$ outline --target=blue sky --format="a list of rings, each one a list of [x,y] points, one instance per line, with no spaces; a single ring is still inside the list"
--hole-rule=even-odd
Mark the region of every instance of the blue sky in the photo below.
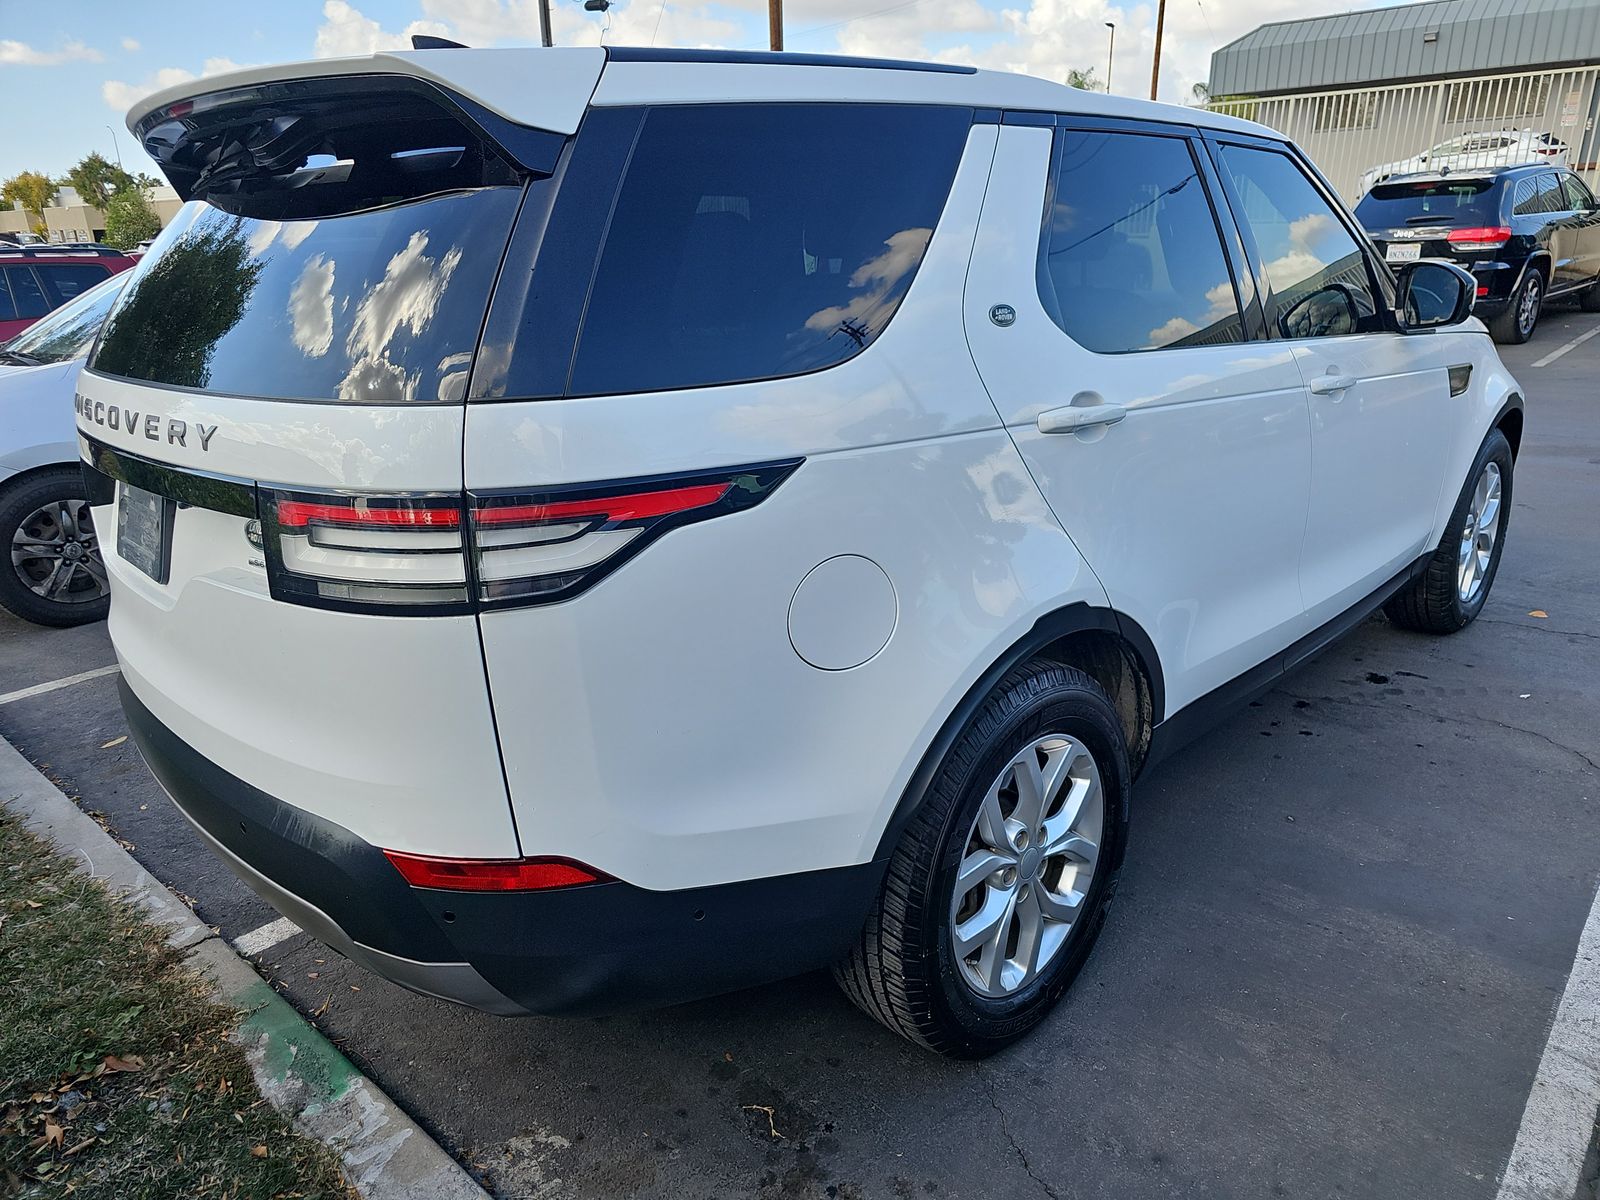
[[[407,44],[410,32],[435,32],[476,46],[538,44],[536,0],[273,0],[270,5],[217,0],[202,6],[145,0],[0,0],[0,111],[6,115],[0,145],[0,179],[29,168],[59,175],[91,149],[114,159],[113,131],[128,170],[153,169],[122,123],[128,106],[144,94],[170,84],[244,65],[360,53]],[[1070,68],[1093,69],[1105,79],[1109,21],[1117,22],[1113,91],[1140,96],[1148,92],[1154,16],[1152,3],[1111,3],[1106,0],[786,0],[786,42],[790,50],[945,59],[1063,79]],[[766,0],[620,0],[606,19],[584,12],[580,0],[552,0],[557,44],[642,44],[766,48]],[[1296,0],[1168,0],[1163,56],[1161,99],[1186,101],[1195,82],[1205,80],[1211,51],[1263,22],[1374,5]]]

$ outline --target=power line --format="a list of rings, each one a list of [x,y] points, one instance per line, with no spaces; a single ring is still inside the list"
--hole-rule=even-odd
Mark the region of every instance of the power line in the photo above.
[[[668,6],[668,0],[661,0],[661,4],[658,12],[657,20],[654,27],[650,44],[652,47],[655,45],[662,19]]]
[[[904,0],[904,2],[840,21],[812,27],[790,34],[791,38],[807,36],[811,34],[841,27],[863,20],[910,8],[922,3],[922,0]]]

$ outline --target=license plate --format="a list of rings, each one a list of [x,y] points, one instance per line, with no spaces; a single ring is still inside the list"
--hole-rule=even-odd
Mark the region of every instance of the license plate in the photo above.
[[[1386,262],[1408,262],[1420,259],[1422,246],[1415,244],[1409,244],[1389,243],[1386,248]]]
[[[122,483],[119,487],[117,530],[117,554],[159,584],[167,584],[169,575],[174,503],[169,499]]]

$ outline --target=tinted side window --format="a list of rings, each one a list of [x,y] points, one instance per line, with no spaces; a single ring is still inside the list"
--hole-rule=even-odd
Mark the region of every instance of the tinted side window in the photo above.
[[[1581,212],[1593,208],[1594,200],[1587,187],[1576,176],[1566,175],[1561,177],[1561,184],[1566,196],[1564,208]]]
[[[1162,136],[1062,129],[1055,134],[1050,188],[1042,228],[1037,276],[1040,296],[1053,320],[1078,343],[1093,351],[1114,353],[1242,341],[1243,327],[1235,289],[1199,171],[1187,139]]]
[[[794,375],[830,366],[852,357],[882,333],[909,288],[940,216],[970,128],[970,110],[898,105],[742,104],[721,106],[665,106],[649,109],[618,191],[575,352],[568,392],[581,395],[663,390]]]
[[[16,310],[17,317],[25,319],[44,316],[52,307],[30,267],[6,267],[5,273]]]
[[[1563,206],[1554,175],[1545,173],[1521,180],[1517,186],[1517,202],[1514,209],[1515,216],[1532,215],[1555,210]]]
[[[0,320],[11,320],[17,318],[16,306],[12,298],[7,272],[0,270]]]
[[[36,269],[46,287],[54,293],[54,307],[72,300],[105,279],[109,272],[102,266],[91,264],[59,263],[55,264],[39,264]]]
[[[1240,218],[1251,234],[1273,293],[1268,312],[1269,325],[1287,337],[1331,336],[1382,329],[1363,249],[1298,164],[1284,153],[1224,144],[1220,157],[1242,206]]]

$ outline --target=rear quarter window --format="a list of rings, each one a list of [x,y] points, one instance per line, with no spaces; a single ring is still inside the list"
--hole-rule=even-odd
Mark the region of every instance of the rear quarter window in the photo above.
[[[830,367],[853,357],[880,336],[909,290],[942,212],[972,122],[970,109],[948,107],[841,104],[730,104],[647,108],[614,192],[604,194],[611,214],[592,273],[570,361],[526,318],[485,391],[490,396],[591,395],[657,391],[791,376]],[[524,311],[541,312],[536,294],[557,284],[545,268],[567,248],[595,204],[587,198],[566,226],[559,197]],[[561,189],[593,187],[569,176]],[[499,357],[486,343],[485,360]],[[584,156],[585,128],[576,154]]]

